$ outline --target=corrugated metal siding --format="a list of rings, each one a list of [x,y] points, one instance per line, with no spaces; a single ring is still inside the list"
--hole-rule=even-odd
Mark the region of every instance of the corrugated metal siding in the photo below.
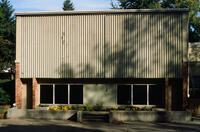
[[[184,29],[182,13],[129,13],[125,14],[119,14],[75,15],[39,16],[16,16],[21,18],[20,28],[21,33],[17,36],[21,38],[21,78],[30,78],[34,77],[39,78],[153,78],[176,77],[181,77],[183,54],[183,29]]]
[[[183,47],[181,42],[182,40],[181,14],[166,14],[161,13],[157,14],[153,13],[154,14],[137,14],[115,15],[110,15],[106,16],[106,41],[105,45],[106,49],[106,61],[105,59],[106,67],[106,77],[125,77],[148,78],[175,77],[181,77],[182,58],[183,54],[182,55]]]

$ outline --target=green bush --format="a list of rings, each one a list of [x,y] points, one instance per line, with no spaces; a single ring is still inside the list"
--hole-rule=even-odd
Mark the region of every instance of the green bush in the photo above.
[[[85,107],[85,111],[93,111],[93,106],[88,103],[87,103]]]
[[[8,104],[10,101],[10,97],[2,87],[0,87],[0,104]]]

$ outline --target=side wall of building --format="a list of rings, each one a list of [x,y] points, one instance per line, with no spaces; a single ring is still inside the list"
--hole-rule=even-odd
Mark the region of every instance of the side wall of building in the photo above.
[[[190,109],[192,110],[193,114],[200,114],[200,43],[196,42],[198,43],[189,43],[189,93],[190,97],[189,101],[190,105]]]
[[[148,80],[159,81],[159,79],[164,80],[163,84],[165,87],[165,106],[167,110],[176,109],[180,108],[178,105],[182,104],[184,110],[187,106],[187,93],[188,67],[187,58],[188,26],[188,11],[171,11],[149,12],[145,12],[134,12],[100,13],[74,14],[48,15],[22,15],[17,16],[17,26],[16,67],[18,70],[18,74],[16,74],[16,101],[18,109],[24,107],[23,102],[27,103],[27,107],[35,108],[40,102],[40,80],[43,79],[47,81],[49,79],[51,83],[55,83],[54,80],[65,79],[62,83],[74,83],[67,80],[77,80],[74,82],[84,84],[84,103],[90,103],[95,104],[99,103],[105,105],[115,105],[116,99],[117,84],[131,84],[138,83],[130,80],[141,79],[143,84]],[[109,83],[110,78],[116,81]],[[23,99],[27,96],[27,100]],[[26,82],[27,79],[31,82]],[[98,81],[94,82],[96,78]]]
[[[16,60],[20,60],[20,77],[25,78],[107,78],[182,78],[182,63],[187,61],[187,51],[188,27],[184,25],[188,25],[188,12],[166,12],[142,12],[106,14],[102,13],[96,14],[83,14],[47,15],[17,16],[17,53]]]

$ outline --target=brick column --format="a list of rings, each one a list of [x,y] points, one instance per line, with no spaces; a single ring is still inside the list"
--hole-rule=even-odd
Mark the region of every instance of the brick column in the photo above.
[[[171,111],[172,109],[172,83],[171,79],[167,78],[165,80],[165,108],[167,111]]]
[[[38,87],[37,89],[38,84],[36,79],[34,78],[32,78],[32,108],[35,109],[38,103]]]
[[[20,109],[22,109],[22,89],[23,87],[22,82],[20,78],[20,64],[21,63],[17,62],[15,64],[15,99],[16,107]]]
[[[188,105],[187,88],[188,84],[188,83],[187,79],[188,81],[188,63],[187,62],[183,62],[183,64],[182,68],[183,72],[182,71],[183,75],[183,84],[182,93],[183,91],[182,96],[183,96],[182,101],[182,107],[184,111],[187,107]]]
[[[168,101],[169,103],[168,97],[168,93],[169,79],[167,78],[165,78],[165,108],[168,112]]]

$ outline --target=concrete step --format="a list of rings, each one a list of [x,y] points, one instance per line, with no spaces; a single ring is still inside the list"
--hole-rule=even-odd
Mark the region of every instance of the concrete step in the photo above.
[[[200,115],[195,115],[197,116],[192,116],[192,121],[199,122],[200,122]]]
[[[85,112],[87,113],[83,113],[82,119],[83,117],[83,122],[108,122],[109,120],[109,113],[95,112]]]

